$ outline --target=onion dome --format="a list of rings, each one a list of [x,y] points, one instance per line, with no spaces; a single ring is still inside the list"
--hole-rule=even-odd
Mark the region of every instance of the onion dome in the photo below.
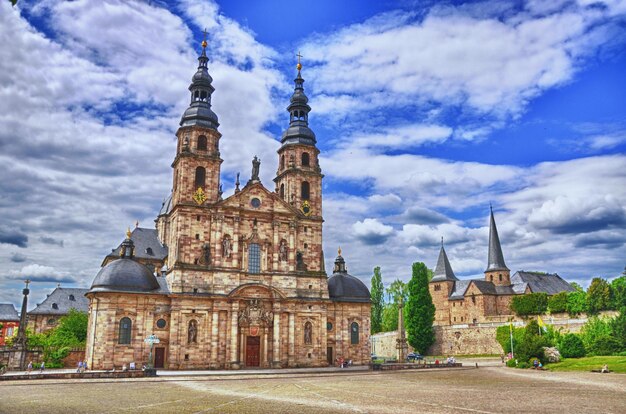
[[[308,99],[304,92],[303,84],[304,80],[301,75],[302,65],[298,59],[297,69],[298,71],[295,80],[295,88],[290,101],[290,105],[286,108],[290,115],[290,124],[288,128],[282,135],[281,142],[283,145],[296,143],[310,145],[316,145],[316,138],[314,132],[308,127],[308,115],[311,109],[308,103]],[[297,56],[300,60],[300,55]]]
[[[95,277],[90,289],[88,293],[99,292],[149,292],[158,290],[160,286],[156,278],[148,268],[140,263],[134,260],[134,244],[131,238],[130,228],[127,232],[127,237],[121,245],[120,254],[121,258],[113,261],[102,268]]]
[[[202,50],[201,54],[198,58],[199,64],[197,71],[193,76],[191,85],[189,87],[191,94],[191,101],[189,106],[182,116],[179,126],[188,126],[197,125],[215,129],[219,126],[217,115],[211,110],[211,96],[215,89],[212,85],[213,80],[208,71],[208,58],[206,54],[206,50],[207,44],[205,31],[205,38],[202,43]]]
[[[358,302],[369,303],[371,300],[369,291],[365,284],[359,279],[347,273],[344,257],[341,256],[341,249],[339,249],[332,276],[328,280],[329,298],[334,301],[347,302]]]

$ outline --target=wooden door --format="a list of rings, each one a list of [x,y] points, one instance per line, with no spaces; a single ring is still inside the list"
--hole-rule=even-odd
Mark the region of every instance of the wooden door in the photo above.
[[[333,347],[327,347],[327,361],[329,365],[329,366],[333,366],[334,362],[333,357]]]
[[[246,345],[246,367],[258,367],[260,358],[260,336],[247,336]]]
[[[157,347],[155,348],[154,349],[154,368],[164,368],[165,352],[165,348],[161,347]]]

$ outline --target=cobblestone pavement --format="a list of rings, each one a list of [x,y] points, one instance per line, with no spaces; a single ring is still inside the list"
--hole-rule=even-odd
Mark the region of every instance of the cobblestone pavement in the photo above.
[[[8,381],[0,384],[0,412],[5,413],[171,413],[341,413],[345,412],[368,413],[552,413],[626,413],[626,374],[558,373],[529,370],[524,371],[497,367],[486,368],[391,372],[344,372],[283,374],[275,377],[248,375],[244,376],[174,377],[116,380],[62,380]]]

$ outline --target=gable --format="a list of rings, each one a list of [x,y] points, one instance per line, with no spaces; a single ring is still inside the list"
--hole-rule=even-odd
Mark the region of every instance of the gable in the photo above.
[[[300,215],[299,211],[280,198],[277,194],[268,190],[260,183],[254,183],[246,186],[239,192],[218,203],[215,207],[225,209],[237,209],[251,212],[268,213],[278,214],[296,217]]]

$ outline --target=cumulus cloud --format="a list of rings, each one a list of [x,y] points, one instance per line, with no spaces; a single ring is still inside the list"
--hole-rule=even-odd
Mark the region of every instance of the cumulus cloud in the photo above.
[[[54,267],[37,264],[32,264],[25,266],[18,272],[13,272],[12,280],[21,280],[27,278],[31,281],[36,282],[49,282],[70,283],[74,283],[76,280],[68,275],[66,272],[57,271]]]
[[[28,236],[24,233],[18,229],[11,228],[7,226],[2,225],[0,228],[0,243],[9,244],[14,245],[18,247],[24,248],[28,246]]]
[[[375,245],[384,243],[394,232],[393,226],[386,225],[375,219],[368,218],[364,220],[354,223],[352,227],[356,238],[365,244],[370,245]]]
[[[444,223],[448,223],[450,219],[444,215],[436,211],[430,209],[417,206],[413,206],[408,209],[404,212],[403,217],[408,223],[422,224],[427,225],[435,225]]]

